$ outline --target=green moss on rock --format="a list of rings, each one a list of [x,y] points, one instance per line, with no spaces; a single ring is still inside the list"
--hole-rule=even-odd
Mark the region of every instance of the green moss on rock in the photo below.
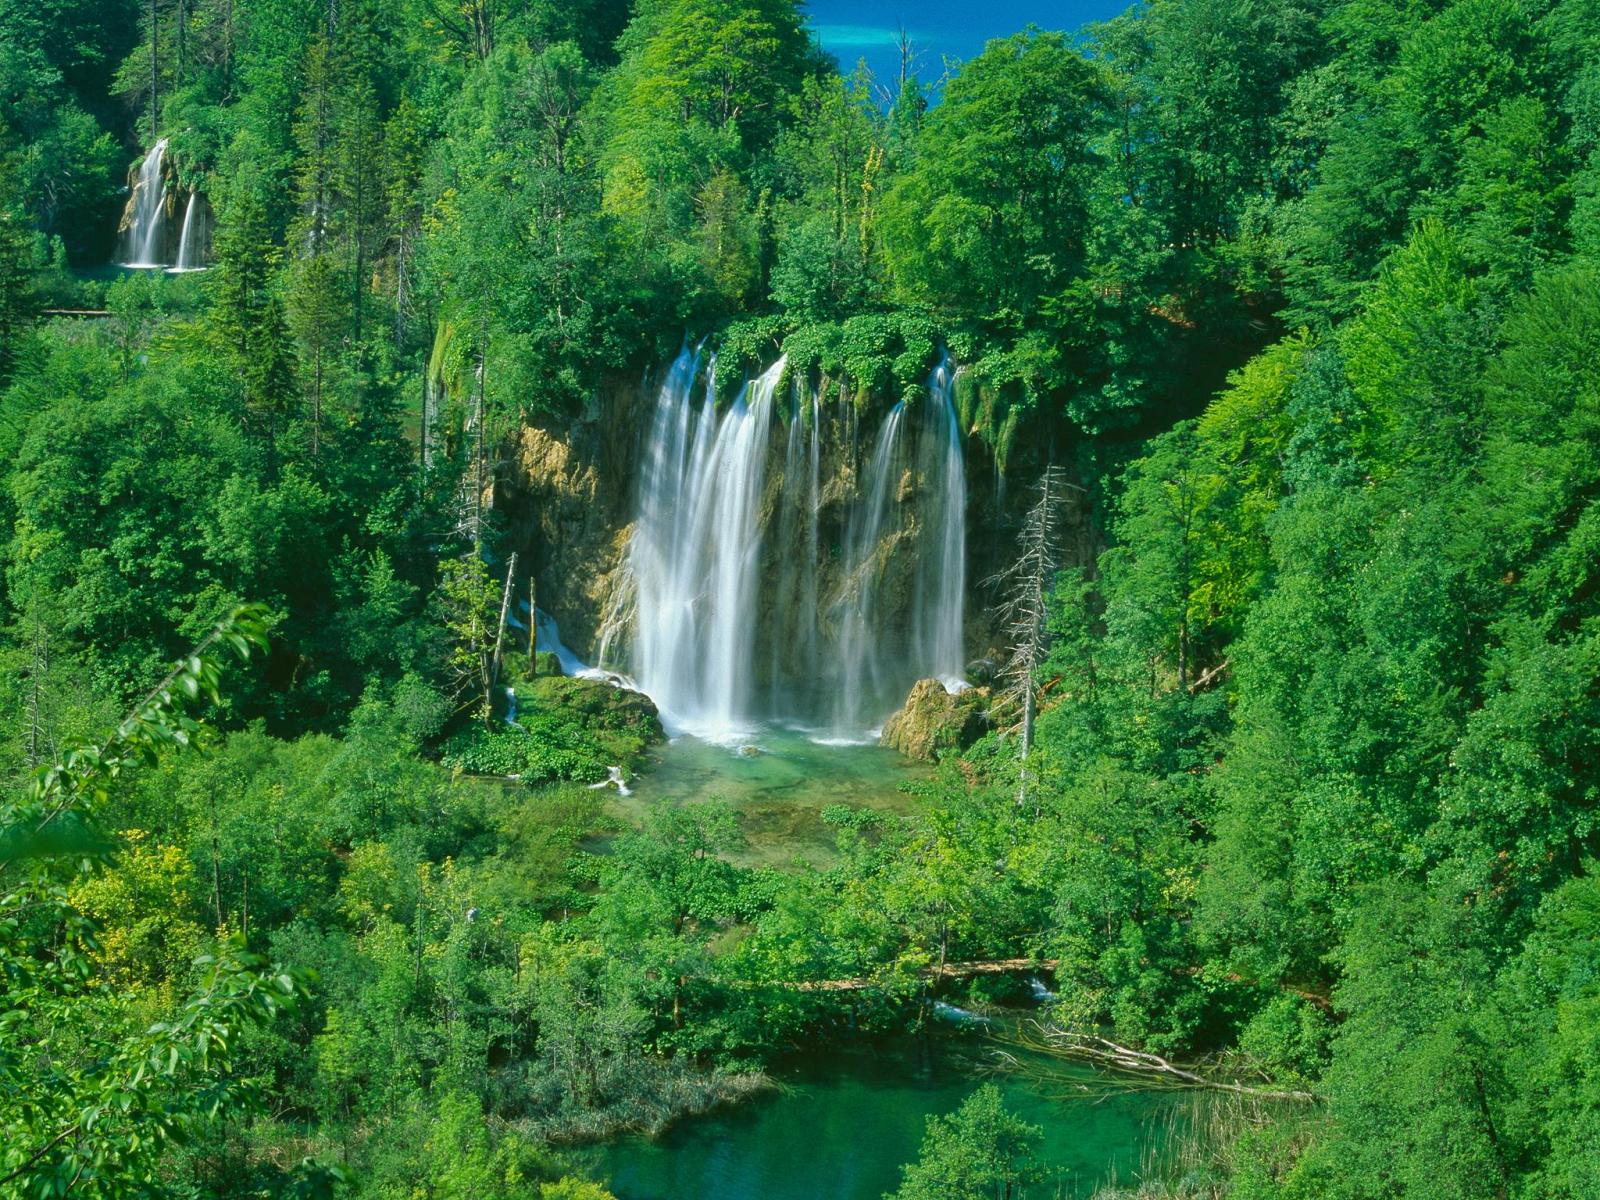
[[[935,761],[946,754],[963,750],[981,738],[989,727],[990,690],[986,688],[967,688],[951,694],[938,679],[924,679],[915,684],[904,706],[886,722],[880,741],[913,759]]]

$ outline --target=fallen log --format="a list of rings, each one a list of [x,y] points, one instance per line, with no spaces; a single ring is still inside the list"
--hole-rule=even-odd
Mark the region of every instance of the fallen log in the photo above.
[[[1059,960],[1049,959],[1013,958],[949,963],[922,968],[915,973],[917,978],[933,982],[971,978],[982,975],[1005,974],[1026,971],[1055,971]],[[801,991],[858,991],[884,986],[882,980],[869,977],[788,982],[778,985]]]

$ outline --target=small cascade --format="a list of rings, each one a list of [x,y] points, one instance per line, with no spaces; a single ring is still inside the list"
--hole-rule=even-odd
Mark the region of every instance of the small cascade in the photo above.
[[[979,1026],[991,1024],[990,1018],[944,1001],[934,1000],[932,1007],[934,1017],[956,1026]]]
[[[159,139],[147,154],[138,168],[130,177],[131,192],[122,222],[123,248],[122,265],[134,268],[163,268],[168,265],[165,259],[166,205],[163,171],[164,159],[168,143],[166,139]]]
[[[621,796],[628,796],[632,794],[632,789],[628,787],[625,774],[620,766],[607,766],[608,779],[588,785],[589,790],[598,790],[613,786]]]
[[[185,210],[185,216],[182,224],[176,265],[168,270],[176,273],[186,273],[204,270],[209,240],[209,207],[203,195],[197,191],[191,191]]]

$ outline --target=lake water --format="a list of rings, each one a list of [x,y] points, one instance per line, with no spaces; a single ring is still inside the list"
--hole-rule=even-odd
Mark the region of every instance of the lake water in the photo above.
[[[1035,1195],[1082,1200],[1107,1181],[1133,1182],[1151,1146],[1160,1144],[1174,1101],[1171,1093],[1140,1092],[1087,1068],[1022,1053],[1030,1071],[999,1071],[999,1043],[984,1032],[1005,1026],[964,1023],[959,1010],[944,1009],[947,1019],[929,1034],[821,1048],[780,1062],[770,1070],[778,1085],[771,1093],[743,1104],[680,1122],[658,1140],[634,1137],[576,1152],[580,1167],[591,1177],[608,1181],[619,1200],[876,1200],[898,1185],[902,1166],[917,1157],[929,1116],[951,1112],[987,1078],[997,1081],[1011,1110],[1042,1129],[1041,1158],[1052,1177]],[[718,746],[684,736],[656,749],[650,767],[630,783],[631,794],[612,796],[616,816],[636,823],[650,805],[720,799],[733,807],[747,842],[734,857],[743,863],[794,866],[798,860],[825,866],[834,859],[834,830],[821,819],[826,806],[838,804],[904,813],[917,804],[903,786],[927,778],[931,769],[880,746],[826,744],[806,730],[774,728],[752,733],[746,747]]]
[[[1102,1183],[1134,1183],[1148,1148],[1161,1142],[1175,1102],[1173,1094],[1106,1090],[1104,1078],[1091,1071],[1050,1061],[1048,1082],[1029,1073],[995,1072],[994,1044],[980,1035],[948,1033],[815,1053],[773,1070],[780,1087],[762,1099],[679,1123],[659,1139],[632,1138],[582,1152],[583,1167],[595,1178],[606,1180],[619,1200],[876,1200],[899,1185],[902,1165],[917,1157],[929,1115],[951,1113],[987,1078],[1000,1085],[1009,1109],[1042,1130],[1039,1156],[1051,1177],[1030,1195],[1084,1200]]]
[[[805,9],[822,45],[849,71],[862,57],[879,80],[891,80],[898,69],[897,37],[903,25],[917,50],[917,72],[925,82],[934,82],[942,75],[944,59],[965,61],[979,54],[988,40],[1017,33],[1031,23],[1043,29],[1071,32],[1090,22],[1108,19],[1130,6],[1120,0],[975,0],[809,0]]]

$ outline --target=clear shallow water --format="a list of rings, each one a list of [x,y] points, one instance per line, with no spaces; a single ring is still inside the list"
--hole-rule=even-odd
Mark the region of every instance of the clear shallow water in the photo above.
[[[1093,1087],[1094,1073],[1053,1063],[1048,1083],[1022,1073],[993,1073],[991,1046],[979,1036],[940,1035],[816,1053],[773,1071],[780,1089],[741,1106],[679,1123],[658,1140],[631,1138],[583,1152],[581,1163],[592,1177],[607,1180],[619,1200],[875,1200],[899,1185],[902,1164],[917,1157],[929,1115],[953,1112],[985,1079],[993,1078],[1003,1091],[1008,1108],[1043,1130],[1040,1157],[1050,1173],[1049,1182],[1029,1194],[1083,1198],[1108,1181],[1135,1182],[1146,1146],[1161,1139],[1174,1101],[1170,1094],[1106,1092]],[[1074,1078],[1090,1089],[1077,1093]]]
[[[630,783],[631,795],[613,795],[612,805],[622,818],[637,825],[651,804],[719,799],[733,806],[747,844],[730,857],[744,865],[791,865],[797,858],[821,865],[834,860],[835,831],[822,820],[822,810],[836,803],[890,812],[907,812],[914,801],[899,790],[904,783],[927,778],[930,769],[876,744],[838,745],[813,740],[826,735],[794,729],[770,728],[753,732],[743,746],[722,746],[684,735],[656,749],[653,764]]]

